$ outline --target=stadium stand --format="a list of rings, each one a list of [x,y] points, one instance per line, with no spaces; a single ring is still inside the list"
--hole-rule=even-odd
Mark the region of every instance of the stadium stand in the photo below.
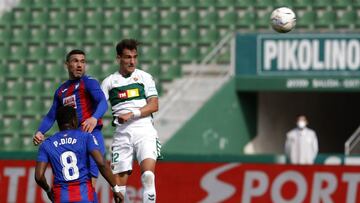
[[[26,117],[35,119],[43,116],[48,108],[44,103],[51,103],[52,93],[55,87],[68,76],[63,69],[64,55],[69,49],[76,48],[85,49],[88,55],[88,73],[100,80],[116,70],[114,44],[123,37],[130,37],[139,39],[144,43],[140,58],[141,67],[153,74],[158,84],[159,91],[163,91],[163,84],[182,76],[183,72],[181,67],[185,64],[194,63],[199,63],[214,45],[229,32],[238,29],[242,32],[265,31],[270,31],[269,18],[271,10],[276,6],[287,6],[295,8],[298,16],[297,27],[298,31],[321,28],[331,32],[334,28],[351,29],[358,26],[359,1],[343,0],[256,0],[202,0],[198,1],[186,0],[80,0],[21,0],[19,5],[13,4],[1,7],[2,14],[0,18],[0,74],[0,94],[1,108],[0,119],[12,119],[10,123],[1,123],[2,127],[0,134],[6,134],[11,137],[5,141],[2,137],[0,147],[15,144],[10,149],[19,146],[19,136],[28,137],[35,131],[36,125],[34,121],[27,123],[25,129],[20,135],[14,134],[11,130],[19,129],[22,124],[16,118]],[[224,52],[216,61],[220,63],[228,63],[230,59],[230,52]],[[111,136],[111,130],[104,132],[105,136]],[[112,117],[107,114],[106,123]]]

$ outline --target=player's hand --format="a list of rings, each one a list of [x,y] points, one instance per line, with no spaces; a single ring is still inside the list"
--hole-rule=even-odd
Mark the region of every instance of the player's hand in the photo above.
[[[43,141],[45,136],[39,131],[37,132],[36,133],[33,137],[33,142],[35,146],[36,146],[42,143]]]
[[[54,202],[54,196],[52,188],[51,190],[47,192],[47,195],[50,201],[53,202]]]
[[[82,126],[83,131],[91,133],[96,126],[97,124],[97,119],[93,117],[91,117],[87,119],[81,124]]]
[[[123,114],[119,116],[118,117],[118,122],[121,124],[125,123],[132,119],[133,118],[133,114],[132,112],[128,112],[130,113]]]
[[[123,195],[119,192],[113,192],[113,195],[115,203],[122,203],[124,199]]]

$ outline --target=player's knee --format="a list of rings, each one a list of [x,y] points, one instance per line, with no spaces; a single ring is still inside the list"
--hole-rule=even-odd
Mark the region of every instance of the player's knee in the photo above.
[[[154,173],[150,171],[146,171],[142,174],[141,179],[143,186],[145,189],[152,188],[154,187],[155,177]]]

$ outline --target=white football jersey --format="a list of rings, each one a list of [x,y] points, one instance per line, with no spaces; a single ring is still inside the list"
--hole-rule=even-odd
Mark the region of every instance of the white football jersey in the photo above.
[[[151,75],[139,69],[135,69],[133,73],[127,77],[122,76],[118,71],[110,75],[103,80],[101,87],[105,95],[106,99],[110,101],[113,116],[118,116],[122,114],[130,112],[131,109],[138,109],[146,105],[147,103],[146,99],[150,97],[158,96],[158,93],[156,89],[155,83]],[[148,117],[137,119],[132,122],[140,123],[147,122],[152,120],[150,115]],[[118,124],[117,122],[114,123]]]

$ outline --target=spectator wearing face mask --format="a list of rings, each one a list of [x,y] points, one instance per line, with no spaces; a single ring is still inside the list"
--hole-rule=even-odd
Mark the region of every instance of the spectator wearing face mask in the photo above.
[[[318,142],[317,137],[315,131],[307,127],[308,122],[305,115],[301,115],[297,117],[297,127],[288,132],[286,136],[285,151],[287,157],[291,164],[313,164],[315,159],[318,152]]]

